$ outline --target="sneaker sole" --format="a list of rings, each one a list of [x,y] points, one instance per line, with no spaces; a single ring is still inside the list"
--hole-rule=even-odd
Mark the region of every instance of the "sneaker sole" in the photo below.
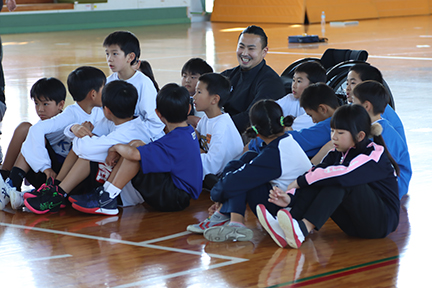
[[[245,241],[250,241],[253,237],[253,231],[250,229],[245,227],[223,226],[219,226],[217,227],[213,227],[209,228],[204,231],[204,237],[208,240],[214,242],[223,242],[228,240]]]
[[[45,214],[51,211],[49,209],[47,210],[42,211],[34,209],[27,201],[27,199],[24,200],[24,205],[32,212],[36,214]]]
[[[262,226],[267,232],[278,246],[282,248],[286,247],[288,244],[286,240],[274,231],[274,230],[268,222],[267,217],[266,215],[267,211],[264,205],[260,204],[259,203],[256,210],[259,221]]]
[[[89,214],[93,214],[112,215],[116,215],[120,212],[119,211],[118,209],[109,209],[97,207],[95,208],[87,208],[80,206],[73,202],[72,207],[75,209],[81,212]]]
[[[15,193],[11,193],[10,196],[10,201],[12,209],[16,210],[20,208],[20,207],[24,205],[24,202],[20,196],[19,192],[15,191]]]
[[[293,248],[298,249],[301,245],[302,243],[300,242],[296,233],[293,226],[293,220],[291,214],[287,211],[286,211],[282,209],[278,211],[277,215],[278,221],[285,234],[286,240],[289,246]]]

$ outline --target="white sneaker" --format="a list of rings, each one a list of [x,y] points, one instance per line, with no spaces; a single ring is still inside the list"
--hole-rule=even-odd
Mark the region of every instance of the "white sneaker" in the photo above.
[[[9,191],[10,201],[12,209],[14,209],[16,210],[24,206],[24,200],[23,196],[25,192],[21,192],[17,191],[15,187],[11,187],[11,188]]]
[[[263,204],[259,204],[256,208],[257,216],[261,225],[268,233],[279,247],[283,248],[288,245],[286,239],[285,240],[285,235],[276,218],[266,210],[266,208]]]
[[[8,186],[10,186],[6,184],[1,176],[0,177],[0,210],[4,210],[5,206],[10,202],[10,199],[8,191]]]
[[[289,246],[293,248],[298,249],[304,241],[305,237],[299,226],[298,221],[292,218],[290,212],[285,209],[282,209],[278,211],[277,216],[279,224],[283,231],[285,235],[285,238]]]
[[[197,224],[192,224],[187,227],[187,231],[200,234],[203,234],[206,229],[216,226],[222,226],[228,224],[228,223],[230,219],[228,216],[224,215],[219,212],[215,212],[212,216]]]

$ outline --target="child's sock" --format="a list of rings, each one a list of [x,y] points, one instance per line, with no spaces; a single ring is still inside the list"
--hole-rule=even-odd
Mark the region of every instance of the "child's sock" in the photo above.
[[[11,171],[7,170],[0,169],[0,173],[4,181],[6,181],[7,178],[9,178],[10,172]]]
[[[113,199],[118,195],[119,195],[121,191],[122,190],[118,188],[111,183],[107,181],[106,181],[103,186],[104,190],[108,193],[109,193],[111,199]]]
[[[230,221],[230,224],[229,222],[228,226],[237,227],[246,227],[243,223],[234,221]]]
[[[17,167],[13,167],[10,173],[9,178],[12,182],[13,187],[14,187],[18,190],[16,191],[21,191],[21,188],[23,180],[26,174],[23,170]]]
[[[55,179],[54,181],[54,185],[57,186],[59,186],[61,182],[60,180]]]

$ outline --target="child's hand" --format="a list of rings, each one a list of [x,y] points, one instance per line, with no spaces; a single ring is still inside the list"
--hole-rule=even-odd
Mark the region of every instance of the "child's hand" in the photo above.
[[[278,187],[274,185],[273,189],[270,190],[270,193],[268,201],[277,205],[281,207],[287,207],[290,203],[291,199],[287,194],[287,193]]]
[[[86,127],[82,125],[76,124],[70,128],[70,129],[76,137],[81,138],[85,137],[86,136],[93,136],[92,132]]]
[[[51,176],[54,180],[56,178],[57,174],[52,168],[49,168],[43,171],[46,175],[47,179],[51,178]]]
[[[209,217],[211,217],[216,211],[220,210],[221,206],[222,206],[222,204],[218,202],[216,202],[208,209]]]
[[[81,124],[81,125],[88,129],[90,131],[92,131],[94,129],[94,125],[89,121],[86,121]]]
[[[192,115],[191,115],[187,117],[187,124],[189,124],[195,128],[196,128],[198,123],[201,119],[202,118]]]
[[[105,163],[109,166],[110,166],[114,167],[118,162],[121,156],[120,155],[120,154],[115,151],[109,150],[108,149],[108,154],[106,158]]]

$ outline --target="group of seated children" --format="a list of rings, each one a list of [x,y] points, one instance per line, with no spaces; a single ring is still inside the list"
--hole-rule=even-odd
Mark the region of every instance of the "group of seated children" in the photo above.
[[[13,209],[24,207],[37,214],[58,211],[71,201],[73,209],[92,214],[117,215],[118,207],[145,203],[161,211],[178,211],[190,206],[190,200],[198,198],[204,185],[214,203],[209,209],[209,217],[200,223],[189,225],[186,230],[195,233],[202,233],[206,239],[217,242],[226,240],[247,241],[253,239],[253,231],[244,225],[247,203],[263,227],[280,247],[298,248],[312,229],[319,230],[330,217],[348,235],[366,238],[382,238],[395,230],[398,224],[400,198],[407,193],[412,171],[402,123],[389,104],[389,97],[378,69],[366,63],[352,66],[347,78],[348,105],[341,106],[332,88],[326,85],[326,71],[318,62],[308,61],[298,66],[294,73],[291,93],[276,101],[267,99],[256,102],[249,111],[250,127],[244,136],[252,140],[245,149],[242,138],[229,115],[222,110],[230,95],[231,84],[227,78],[216,72],[201,58],[191,58],[183,67],[181,85],[170,83],[159,89],[149,62],[140,60],[139,40],[131,32],[117,31],[107,36],[103,42],[109,67],[113,73],[107,78],[101,70],[85,65],[69,73],[67,87],[75,103],[63,110],[66,90],[63,84],[55,78],[39,79],[29,92],[41,121],[35,124],[23,123],[18,126],[13,136],[0,172],[0,211],[10,202]],[[33,190],[24,192],[20,189],[24,179],[34,186]],[[212,183],[206,186],[206,179]]]

